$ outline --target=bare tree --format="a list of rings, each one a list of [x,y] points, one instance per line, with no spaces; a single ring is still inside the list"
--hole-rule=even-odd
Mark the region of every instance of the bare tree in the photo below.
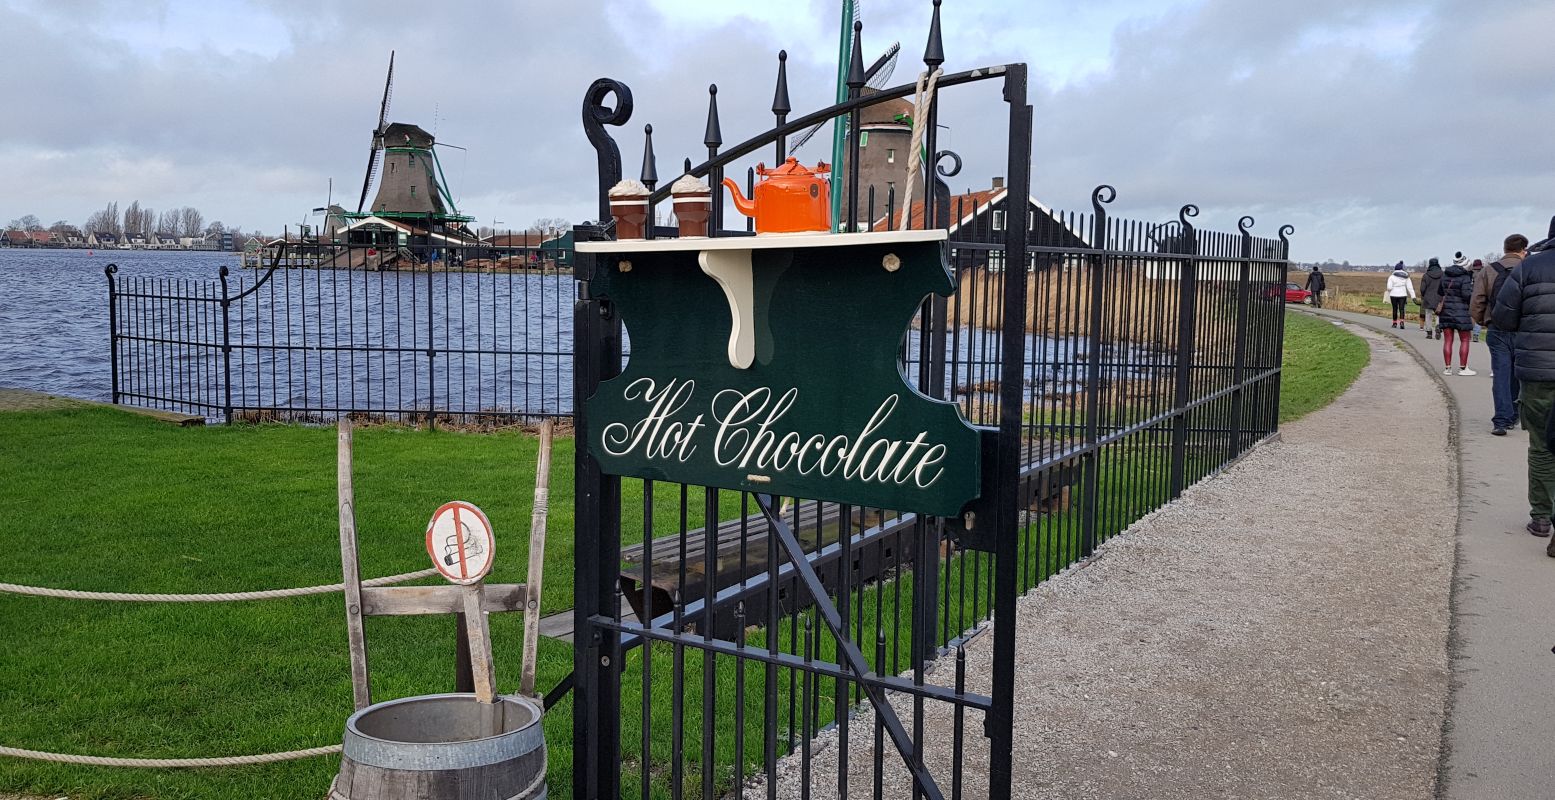
[[[141,226],[141,209],[138,200],[131,203],[126,209],[123,215],[123,233],[130,236],[143,233]]]
[[[120,234],[123,230],[117,202],[112,202],[99,211],[94,212],[88,218],[86,224],[88,232]]]
[[[218,220],[211,223],[204,229],[206,235],[224,233],[226,229],[222,222]]]
[[[200,211],[193,207],[183,207],[179,213],[179,219],[178,232],[185,237],[197,237],[203,232],[204,218]]]
[[[531,224],[530,229],[543,234],[549,237],[558,235],[571,227],[568,220],[561,218],[538,218]]]
[[[56,233],[69,233],[77,231],[67,220],[58,220],[49,226],[48,231]]]
[[[181,209],[173,208],[175,209],[165,210],[158,215],[156,226],[156,233],[161,236],[177,236]]]
[[[16,219],[11,220],[7,227],[11,229],[17,229],[27,231],[36,231],[43,230],[40,220],[34,215],[28,214]]]

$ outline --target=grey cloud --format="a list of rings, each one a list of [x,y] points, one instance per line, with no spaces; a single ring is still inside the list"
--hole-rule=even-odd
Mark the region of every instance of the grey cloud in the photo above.
[[[10,109],[0,148],[30,166],[8,213],[79,219],[103,201],[136,199],[158,206],[198,201],[208,215],[272,230],[320,202],[326,177],[334,176],[336,197],[355,201],[388,51],[398,49],[393,118],[436,128],[439,138],[471,149],[446,154],[450,183],[468,211],[519,225],[541,215],[581,219],[593,213],[594,157],[578,122],[583,91],[595,77],[615,77],[632,86],[637,111],[626,129],[614,131],[630,174],[637,169],[644,123],[654,124],[660,175],[671,177],[684,156],[699,161],[709,82],[717,82],[727,144],[767,128],[777,48],[787,47],[796,115],[829,103],[832,77],[830,3],[809,0],[801,22],[781,31],[740,19],[712,26],[660,18],[645,4],[620,0],[478,4],[437,9],[404,0],[338,3],[266,0],[258,7],[280,19],[292,37],[276,58],[184,46],[152,55],[73,27],[68,21],[106,14],[106,5],[76,0],[67,7],[4,7],[0,44],[26,104]],[[1202,205],[1208,225],[1229,228],[1241,213],[1255,213],[1265,233],[1288,221],[1299,226],[1296,256],[1388,261],[1459,249],[1484,251],[1510,228],[1544,229],[1553,167],[1540,146],[1555,119],[1555,53],[1529,34],[1555,26],[1555,3],[1400,0],[1279,4],[1207,0],[1137,19],[1115,30],[1106,71],[1062,85],[1032,82],[1036,127],[1032,161],[1036,194],[1050,205],[1085,208],[1093,185],[1110,182],[1119,188],[1118,214],[1163,219],[1186,201]],[[949,70],[1024,59],[1044,75],[1041,49],[1021,42],[1020,29],[1079,16],[1047,15],[1043,7],[991,4],[976,8],[945,7]],[[941,100],[947,141],[967,159],[952,188],[979,188],[1004,171],[1005,117],[997,85],[948,90]],[[920,68],[927,2],[869,3],[865,50],[872,54],[895,38],[904,44],[896,81],[910,82]],[[1365,36],[1393,31],[1401,25],[1406,46],[1365,47]],[[806,160],[830,157],[822,141],[805,151]]]

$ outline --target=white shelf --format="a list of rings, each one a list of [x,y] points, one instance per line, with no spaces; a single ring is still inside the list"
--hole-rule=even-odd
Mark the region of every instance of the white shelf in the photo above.
[[[852,233],[814,233],[762,234],[751,236],[672,238],[648,240],[639,239],[603,242],[580,242],[576,244],[576,252],[610,254],[664,252],[697,252],[721,250],[743,250],[815,248],[907,242],[945,241],[948,237],[948,230],[930,230],[885,231]]]

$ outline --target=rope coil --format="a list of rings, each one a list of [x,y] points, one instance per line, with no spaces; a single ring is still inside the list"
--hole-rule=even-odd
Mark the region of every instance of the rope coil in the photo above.
[[[0,582],[0,592],[31,596],[67,599],[131,602],[229,602],[274,599],[334,593],[344,591],[344,583],[285,589],[263,590],[243,592],[192,594],[99,592],[49,588]],[[412,572],[361,581],[363,587],[375,587],[428,577],[438,574],[435,569],[430,568]]]

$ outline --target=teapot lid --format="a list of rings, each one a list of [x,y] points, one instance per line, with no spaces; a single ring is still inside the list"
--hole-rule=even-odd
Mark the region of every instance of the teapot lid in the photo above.
[[[786,177],[815,177],[820,174],[830,173],[830,166],[824,162],[818,162],[814,171],[798,163],[797,157],[789,156],[783,165],[769,169],[762,164],[758,164],[756,172],[765,177],[779,176]]]

